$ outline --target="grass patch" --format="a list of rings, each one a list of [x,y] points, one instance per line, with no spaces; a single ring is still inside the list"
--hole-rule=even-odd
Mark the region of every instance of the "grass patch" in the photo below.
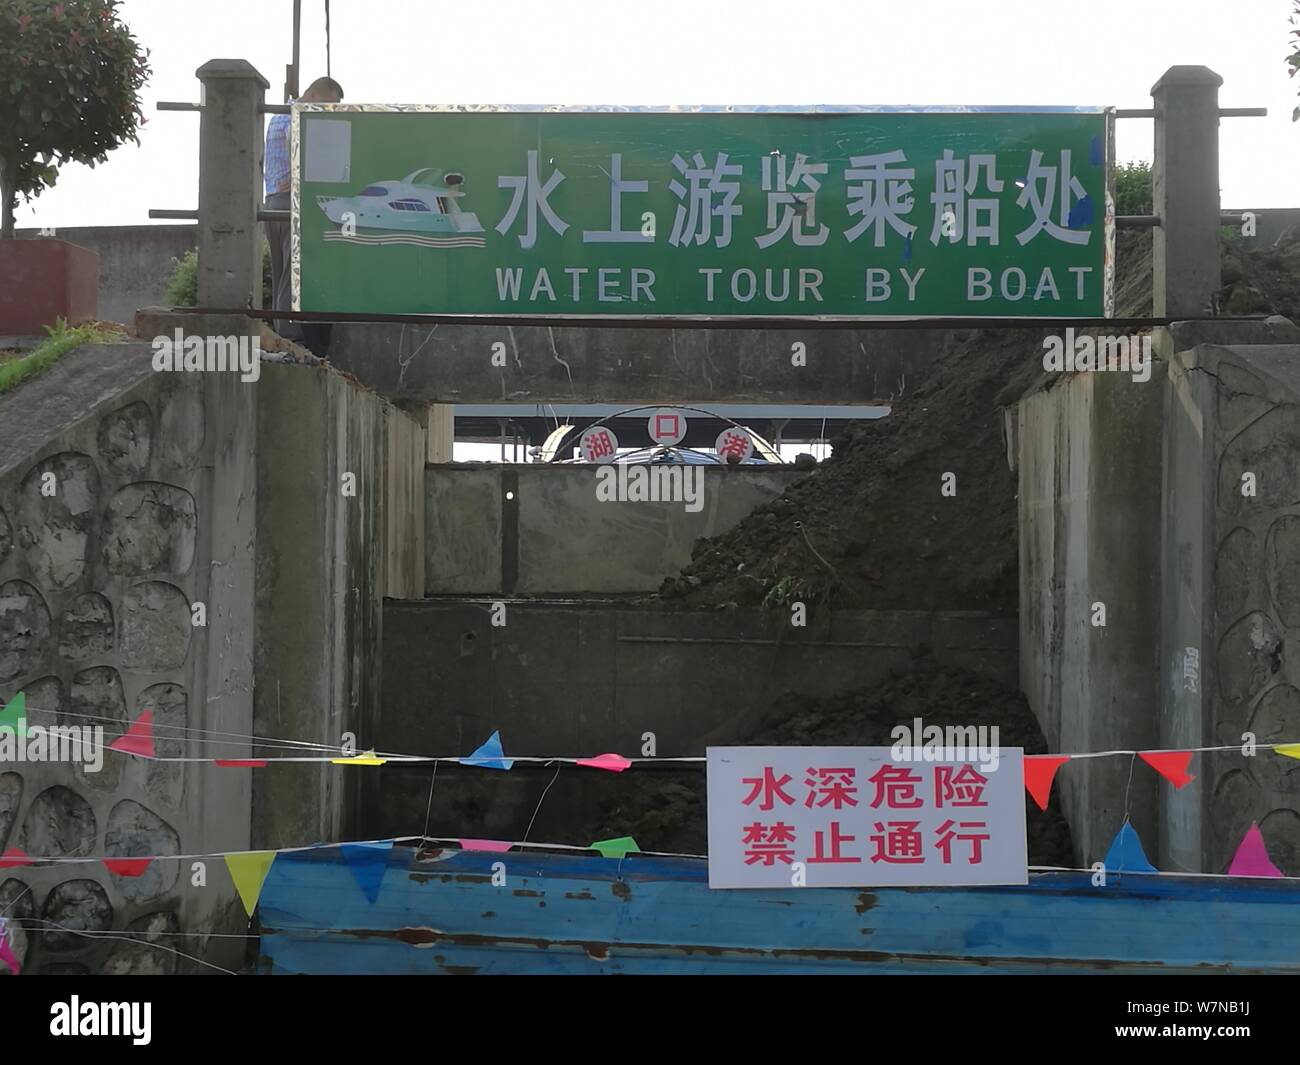
[[[72,350],[84,344],[113,342],[123,339],[124,334],[116,330],[106,328],[96,323],[89,323],[75,327],[69,327],[64,319],[59,318],[54,326],[45,326],[47,338],[27,354],[8,358],[0,357],[0,395],[6,394],[23,382],[39,374]]]

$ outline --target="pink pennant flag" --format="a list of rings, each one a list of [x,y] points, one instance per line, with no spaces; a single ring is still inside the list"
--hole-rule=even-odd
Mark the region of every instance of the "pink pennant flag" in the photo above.
[[[152,708],[145,710],[132,724],[126,733],[109,745],[111,749],[124,753],[132,754],[149,759],[156,758],[154,742],[152,718]]]
[[[103,865],[113,874],[125,877],[134,878],[141,876],[146,870],[153,859],[148,857],[142,858],[102,858]]]
[[[1170,751],[1166,752],[1139,752],[1139,756],[1173,784],[1177,790],[1196,779],[1186,772],[1194,752],[1191,751]]]
[[[469,851],[504,852],[509,851],[512,845],[510,842],[481,839],[458,839],[462,849]]]
[[[1228,867],[1228,876],[1280,877],[1284,875],[1269,859],[1262,834],[1257,823],[1253,822]]]
[[[0,869],[21,867],[34,864],[25,852],[16,847],[9,847],[0,857]]]
[[[1023,762],[1025,787],[1040,808],[1046,811],[1049,801],[1053,780],[1059,766],[1070,760],[1070,755],[1038,755],[1024,757]]]
[[[214,759],[215,764],[220,767],[238,767],[261,768],[266,767],[268,762],[264,760],[250,759]]]
[[[575,765],[584,766],[607,770],[614,772],[621,772],[628,768],[632,765],[632,761],[616,753],[607,753],[591,758],[577,759]]]
[[[13,975],[21,975],[21,966],[10,944],[9,931],[5,920],[0,918],[0,961],[9,967]]]

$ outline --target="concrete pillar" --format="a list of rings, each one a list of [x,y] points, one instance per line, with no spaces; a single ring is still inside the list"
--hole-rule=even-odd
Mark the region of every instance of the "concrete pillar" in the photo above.
[[[1154,84],[1155,136],[1153,175],[1153,211],[1162,222],[1154,231],[1153,258],[1153,312],[1155,316],[1192,317],[1211,313],[1213,299],[1221,286],[1218,234],[1220,211],[1219,192],[1218,91],[1223,79],[1205,66],[1173,66]]]
[[[426,461],[430,463],[445,463],[453,461],[454,429],[454,405],[434,403],[428,406],[426,427],[427,449]]]
[[[204,64],[196,73],[202,84],[200,138],[199,222],[197,299],[200,306],[239,308],[262,306],[262,238],[257,216],[262,200],[262,164],[264,141],[262,108],[269,82],[245,60],[216,59]]]

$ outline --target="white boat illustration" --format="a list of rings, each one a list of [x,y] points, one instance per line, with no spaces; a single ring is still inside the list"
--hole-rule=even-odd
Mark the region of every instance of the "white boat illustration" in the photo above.
[[[483,246],[483,238],[470,236],[484,231],[475,213],[462,210],[458,202],[465,194],[461,187],[465,178],[459,173],[448,173],[432,168],[423,168],[401,179],[375,182],[366,186],[354,196],[316,196],[317,204],[331,221],[342,228],[350,222],[351,235],[343,230],[325,234],[326,239],[341,239],[364,243],[417,243],[438,246]],[[361,230],[382,232],[364,235]]]

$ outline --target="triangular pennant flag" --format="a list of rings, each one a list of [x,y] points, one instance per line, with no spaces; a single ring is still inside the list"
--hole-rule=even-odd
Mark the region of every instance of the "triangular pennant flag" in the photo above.
[[[0,714],[0,729],[9,729],[18,735],[26,735],[25,692],[19,691],[6,704]]]
[[[1277,745],[1273,748],[1276,754],[1297,759],[1300,759],[1300,743],[1292,744]]]
[[[9,847],[0,857],[0,869],[21,867],[35,864],[25,852],[16,847]]]
[[[1114,839],[1103,860],[1107,872],[1140,872],[1153,873],[1158,871],[1150,863],[1145,854],[1140,839],[1130,823],[1126,820]]]
[[[369,750],[360,755],[345,758],[331,759],[332,764],[343,765],[374,766],[379,766],[385,764],[387,759],[376,757],[374,750]]]
[[[604,858],[621,858],[630,853],[640,852],[640,848],[632,837],[621,837],[612,839],[600,841],[591,843],[589,849],[598,851]]]
[[[505,758],[498,730],[493,732],[487,741],[486,741],[468,757],[458,759],[462,764],[479,766],[487,768],[509,770],[513,764],[513,760]]]
[[[379,842],[351,843],[341,845],[342,854],[366,898],[373,903],[377,898],[384,873],[394,844],[392,840]]]
[[[1278,877],[1285,875],[1271,861],[1268,855],[1263,837],[1257,823],[1252,824],[1235,854],[1227,871],[1230,876]]]
[[[111,749],[124,753],[132,754],[149,759],[156,758],[153,732],[152,709],[146,709],[131,725],[126,733],[109,745]]]
[[[1186,772],[1194,752],[1191,751],[1170,751],[1166,752],[1139,752],[1139,756],[1173,784],[1177,790],[1196,779]]]
[[[245,908],[247,915],[251,918],[257,905],[265,878],[276,856],[276,851],[259,851],[226,855],[225,862]]]
[[[1070,760],[1070,755],[1039,755],[1023,757],[1025,788],[1040,808],[1046,811],[1049,801],[1053,780],[1059,766]]]
[[[214,759],[214,763],[220,767],[239,767],[262,768],[267,766],[267,761],[254,759]]]
[[[142,858],[102,858],[103,865],[113,874],[125,877],[133,878],[141,876],[146,870],[153,859],[148,857]]]
[[[633,763],[628,759],[616,753],[607,753],[591,758],[577,759],[575,765],[603,769],[615,772],[621,772],[630,767]]]
[[[471,851],[504,852],[509,851],[513,844],[509,842],[493,840],[464,838],[457,840],[463,849]]]

